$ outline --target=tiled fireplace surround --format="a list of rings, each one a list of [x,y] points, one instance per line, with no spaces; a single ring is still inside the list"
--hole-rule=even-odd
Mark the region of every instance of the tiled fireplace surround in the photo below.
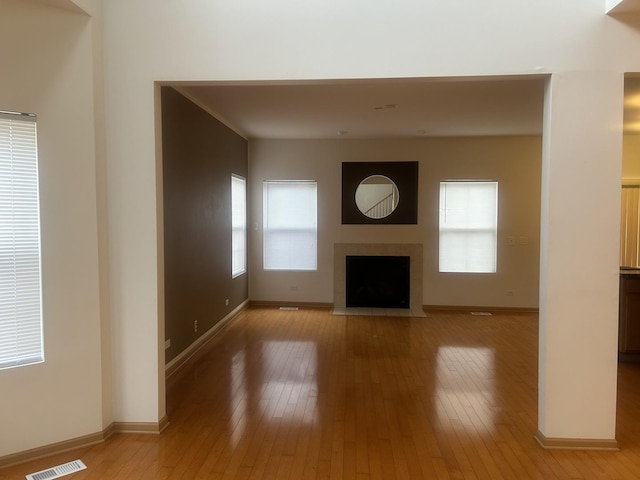
[[[425,316],[422,306],[422,269],[423,249],[422,244],[371,244],[339,243],[334,245],[334,314],[381,314],[403,316]],[[410,256],[410,309],[366,309],[360,308],[354,309],[346,307],[346,257],[351,255],[374,256]]]

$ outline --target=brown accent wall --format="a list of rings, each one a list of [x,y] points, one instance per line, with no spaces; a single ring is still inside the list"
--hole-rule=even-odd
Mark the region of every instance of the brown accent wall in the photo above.
[[[165,339],[171,339],[171,346],[166,351],[166,362],[174,358],[236,307],[248,298],[247,273],[232,280],[231,273],[231,174],[237,174],[247,178],[248,142],[170,87],[162,87],[162,131],[164,210],[165,312]],[[198,325],[197,332],[193,330],[195,320]],[[229,306],[225,305],[225,299],[229,299]]]

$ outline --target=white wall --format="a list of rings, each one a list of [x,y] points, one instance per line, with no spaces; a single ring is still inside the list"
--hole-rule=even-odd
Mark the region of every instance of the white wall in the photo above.
[[[37,113],[41,211],[42,277],[45,363],[0,371],[0,457],[21,451],[97,432],[103,431],[103,388],[98,259],[94,114],[93,63],[93,39],[90,19],[84,15],[38,3],[19,0],[0,1],[0,109]]]
[[[158,318],[163,299],[159,293],[157,196],[153,82],[179,80],[257,80],[457,76],[547,72],[559,80],[569,74],[588,95],[578,104],[569,89],[558,88],[549,100],[546,131],[554,136],[547,149],[543,188],[545,236],[543,248],[555,253],[550,258],[563,258],[561,272],[546,263],[541,267],[541,285],[549,292],[549,285],[561,292],[599,292],[589,304],[596,307],[586,312],[580,304],[583,295],[543,296],[540,304],[545,324],[562,326],[548,331],[564,349],[546,358],[542,383],[562,384],[566,379],[603,386],[601,394],[589,402],[589,409],[576,409],[566,418],[553,414],[553,428],[541,427],[546,433],[569,438],[579,437],[586,431],[599,438],[611,436],[615,398],[614,346],[609,342],[615,330],[616,300],[617,234],[580,236],[578,249],[561,239],[572,232],[610,231],[610,219],[618,217],[619,187],[609,180],[620,175],[622,90],[616,86],[625,71],[640,71],[638,24],[604,16],[602,0],[542,0],[531,2],[461,0],[456,2],[413,0],[392,1],[344,0],[202,1],[111,0],[105,3],[105,54],[111,286],[113,328],[115,416],[122,421],[157,421],[164,413],[161,376],[163,362]],[[585,197],[581,208],[596,209],[596,216],[572,215],[574,206],[567,197],[566,186],[588,186],[595,194]],[[541,400],[542,409],[564,411],[562,390],[549,389]],[[586,327],[590,338],[603,340],[588,343],[590,350],[573,348],[573,332]],[[605,120],[589,111],[591,103],[611,105]],[[573,356],[575,372],[560,368],[564,356]],[[579,266],[597,256],[586,278]],[[593,420],[601,414],[606,427]],[[600,89],[584,87],[592,80]]]
[[[255,140],[250,142],[250,213],[252,225],[250,265],[250,300],[333,303],[333,243],[420,243],[424,245],[423,283],[423,304],[431,305],[484,306],[538,308],[541,141],[540,137],[471,137],[467,138],[433,138],[401,140],[328,140],[324,141],[294,140]],[[485,275],[438,274],[438,217],[439,183],[442,179],[495,179],[499,181],[499,222],[498,273]],[[266,271],[262,270],[262,182],[266,179],[312,179],[318,181],[318,272],[286,272]],[[354,161],[419,161],[418,225],[341,225],[341,164]],[[508,236],[517,238],[517,245],[508,245]],[[528,245],[519,244],[520,237],[527,237]],[[514,292],[513,296],[507,296],[508,289]]]

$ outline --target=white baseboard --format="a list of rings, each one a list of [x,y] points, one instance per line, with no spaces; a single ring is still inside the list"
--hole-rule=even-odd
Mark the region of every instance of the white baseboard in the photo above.
[[[541,447],[545,449],[570,450],[587,450],[610,451],[619,451],[618,445],[616,439],[590,439],[568,438],[553,438],[547,437],[538,430],[534,437]]]
[[[5,468],[10,466],[19,464],[81,448],[88,447],[104,442],[115,433],[114,425],[110,424],[102,432],[98,432],[47,445],[5,456],[0,457],[0,468]]]

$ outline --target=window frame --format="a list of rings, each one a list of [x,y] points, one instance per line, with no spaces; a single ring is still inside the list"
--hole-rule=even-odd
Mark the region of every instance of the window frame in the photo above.
[[[318,226],[317,221],[317,195],[318,189],[316,180],[263,180],[263,271],[304,271],[309,272],[318,270],[317,239]],[[272,220],[276,223],[282,223],[286,216],[286,227],[271,227],[272,219],[270,208],[271,200],[269,191],[270,186],[281,186],[288,185],[292,187],[313,185],[312,198],[301,198],[300,201],[291,202],[295,207],[288,211],[289,215],[282,216]],[[290,242],[288,247],[289,261],[284,264],[280,264],[270,257],[275,250],[271,248],[272,237],[278,234],[283,235],[289,234],[288,238]],[[296,216],[295,210],[304,207],[305,200],[310,202],[313,211],[306,211],[304,215]],[[313,254],[305,256],[308,261],[294,260],[294,256],[298,255],[302,250]],[[298,219],[298,223],[292,221]]]
[[[231,270],[232,278],[237,278],[247,272],[247,211],[246,207],[247,201],[247,182],[245,177],[235,174],[231,174],[231,233],[232,237],[231,242]],[[234,184],[237,188],[242,184],[242,205],[237,205],[235,199],[238,198],[234,194]],[[238,265],[236,262],[238,258],[237,251],[241,251],[242,257],[242,264]],[[241,225],[235,224],[240,214],[243,220]],[[241,238],[242,240],[241,244],[235,243]],[[235,211],[239,207],[240,211]],[[240,232],[240,236],[235,234]]]
[[[37,118],[34,114],[0,111],[0,253],[5,257],[0,259],[0,370],[37,364],[45,361],[42,295],[41,234],[37,136]],[[8,215],[1,214],[8,211]]]
[[[492,274],[497,273],[498,259],[498,237],[499,184],[498,180],[477,180],[446,180],[440,181],[439,192],[439,212],[438,235],[439,242],[438,253],[438,273]],[[447,198],[446,186],[474,185],[494,185],[493,211],[486,213],[486,219],[491,218],[491,221],[483,225],[473,225],[474,221],[467,220],[466,224],[443,227],[447,222]],[[456,262],[451,260],[451,256],[445,258],[447,251],[452,252],[454,241],[451,236],[458,236],[464,240],[466,244],[462,249],[464,253],[464,267],[452,265]],[[487,248],[478,248],[478,244],[482,244],[482,241],[478,242],[479,236],[490,236],[490,245],[492,252],[489,256]],[[485,255],[490,261],[481,261],[468,255],[474,255],[474,251],[482,250],[481,255]],[[478,203],[467,202],[477,207]],[[470,267],[475,264],[481,266]],[[443,196],[445,205],[443,207]]]

